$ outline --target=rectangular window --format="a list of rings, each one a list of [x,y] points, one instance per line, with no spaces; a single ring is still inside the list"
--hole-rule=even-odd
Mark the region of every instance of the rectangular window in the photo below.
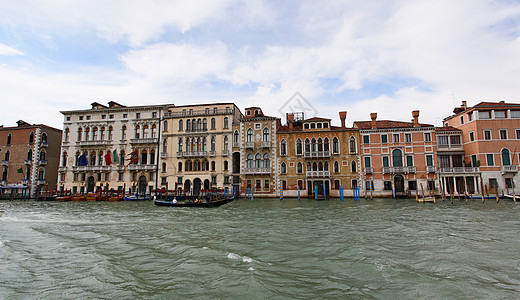
[[[136,119],[140,119],[141,114],[140,113],[136,113],[135,116]]]
[[[366,136],[363,136],[363,143],[365,144],[369,144],[370,142],[370,137],[368,135],[364,135]]]
[[[261,188],[261,180],[256,180],[255,188],[258,190],[262,189]]]
[[[431,140],[431,133],[424,133],[424,139],[426,142],[430,142]]]
[[[497,186],[498,188],[497,179],[495,178],[489,178],[489,184],[490,188],[495,189]]]
[[[69,116],[67,116],[66,119],[66,121],[71,121],[71,117]]]
[[[451,136],[450,137],[450,142],[452,147],[455,146],[460,146],[461,144],[461,136],[459,135],[453,135]]]
[[[492,154],[486,154],[487,166],[494,166],[494,155]]]
[[[520,129],[516,129],[515,132],[516,130],[516,139],[520,139]]]
[[[73,176],[73,181],[78,181],[78,173],[74,173]]]
[[[287,188],[287,184],[285,180],[282,180],[282,190],[286,190]]]
[[[405,142],[407,143],[411,143],[412,141],[412,137],[410,133],[405,133]]]
[[[157,116],[157,112],[152,112],[152,118],[156,118]]]
[[[409,181],[408,182],[408,189],[410,190],[414,190],[414,192],[417,188],[417,182],[415,180],[411,180]]]
[[[165,177],[161,177],[161,185],[166,185],[167,181],[167,178]]]
[[[500,139],[505,140],[507,139],[507,129],[500,129],[499,132]]]
[[[383,167],[389,167],[389,157],[387,156],[383,156],[382,159]]]
[[[126,119],[128,117],[127,113],[124,113],[122,116],[122,118]]]
[[[448,136],[437,136],[438,146],[441,148],[445,148],[449,147],[449,145]]]
[[[469,133],[469,138],[471,142],[475,140],[474,137],[474,132],[473,131]]]
[[[177,183],[178,185],[182,185],[183,181],[183,177],[181,176],[180,176],[176,179],[178,179]]]
[[[434,165],[433,160],[433,155],[426,155],[426,160],[427,166],[432,166]]]
[[[510,111],[510,114],[511,118],[520,118],[520,111]]]
[[[388,137],[385,133],[384,135],[381,135],[381,143],[385,144],[388,143]]]
[[[473,119],[473,114],[472,113],[468,113],[468,121],[472,121]]]
[[[110,114],[109,117],[109,119],[114,119],[114,114]]]
[[[83,116],[79,116],[79,120],[82,121],[83,120]]]
[[[512,178],[505,178],[505,182],[506,188],[511,189],[509,188],[513,188],[513,182]]]
[[[392,190],[392,182],[390,181],[384,181],[384,190],[388,191]]]
[[[394,143],[398,143],[400,142],[399,135],[400,134],[393,134],[393,141]]]
[[[413,156],[409,155],[407,155],[406,158],[407,166],[413,166]]]
[[[340,180],[334,180],[334,189],[339,190],[340,186]]]
[[[491,116],[490,111],[479,111],[478,113],[479,119],[491,119]]]
[[[492,138],[491,134],[491,130],[487,129],[483,131],[484,135],[484,139],[487,140],[491,140]]]
[[[264,180],[264,188],[265,190],[269,190],[270,188],[270,181],[268,180]]]
[[[364,157],[365,167],[371,167],[371,157]]]
[[[495,119],[501,119],[506,118],[506,111],[495,111]]]
[[[464,116],[461,116],[460,119],[460,124],[463,125],[464,123]]]
[[[104,113],[102,116],[101,114],[101,119],[106,119],[106,115]]]
[[[428,190],[430,191],[434,191],[436,189],[435,184],[435,180],[428,180],[427,187],[428,185]]]
[[[229,184],[230,183],[229,180],[229,176],[224,176],[224,184]]]
[[[478,165],[477,155],[472,155],[471,158],[472,163],[472,167],[477,167]]]
[[[105,181],[110,181],[110,173],[105,173]]]
[[[75,185],[72,190],[72,193],[75,194],[77,193],[77,188]]]
[[[216,176],[212,176],[211,181],[212,185],[214,185],[214,187],[217,183],[217,177]]]

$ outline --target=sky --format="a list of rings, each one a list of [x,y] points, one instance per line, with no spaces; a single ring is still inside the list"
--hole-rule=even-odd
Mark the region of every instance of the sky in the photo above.
[[[520,102],[520,1],[443,0],[427,1],[390,0],[370,1],[348,0],[292,1],[230,0],[160,1],[106,0],[72,1],[63,0],[17,1],[0,0],[0,97],[2,105],[0,125],[13,126],[19,120],[62,128],[63,116],[60,111],[88,109],[93,101],[105,104],[112,100],[125,105],[174,104],[179,105],[233,101],[242,111],[248,106],[260,106],[266,115],[281,117],[285,124],[285,112],[304,111],[306,118],[317,116],[333,119],[333,124],[339,125],[338,111],[347,111],[347,126],[355,121],[370,120],[370,112],[378,112],[378,119],[410,121],[412,110],[420,110],[420,122],[438,125],[465,99],[470,107],[482,101]]]

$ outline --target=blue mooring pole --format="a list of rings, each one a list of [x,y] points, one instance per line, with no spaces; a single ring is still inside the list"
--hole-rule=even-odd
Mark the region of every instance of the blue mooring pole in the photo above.
[[[318,198],[318,186],[315,186],[315,200],[319,199]]]
[[[300,200],[300,189],[298,185],[298,200]]]
[[[341,184],[339,190],[340,195],[340,199],[343,203],[344,199],[344,190],[342,185]]]

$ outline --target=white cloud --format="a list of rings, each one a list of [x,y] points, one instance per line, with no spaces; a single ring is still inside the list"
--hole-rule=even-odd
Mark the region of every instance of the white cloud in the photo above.
[[[2,43],[0,43],[0,56],[24,56],[24,53],[14,48],[8,46]]]

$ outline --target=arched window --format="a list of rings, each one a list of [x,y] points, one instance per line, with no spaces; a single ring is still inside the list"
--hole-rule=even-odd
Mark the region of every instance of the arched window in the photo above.
[[[67,152],[63,152],[62,157],[62,166],[67,166]]]
[[[165,153],[169,152],[167,150],[167,139],[164,139],[163,142],[163,152]]]
[[[230,128],[229,127],[229,121],[228,117],[225,117],[224,120],[223,128],[226,129]]]
[[[202,129],[203,131],[207,131],[207,120],[205,117],[202,121]]]
[[[199,152],[201,151],[201,139],[199,136],[196,140],[196,151]]]
[[[150,156],[149,163],[150,164],[154,165],[155,164],[155,160],[156,156],[155,150],[151,150],[150,152]]]
[[[269,153],[265,153],[263,157],[264,160],[264,164],[263,162],[265,168],[270,168],[270,157]]]
[[[96,164],[96,153],[94,152],[92,152],[90,156],[90,165],[95,166]]]
[[[203,120],[199,119],[197,121],[197,126],[196,130],[198,131],[201,131],[202,129],[202,121]]]
[[[323,150],[326,151],[330,151],[330,145],[329,140],[327,137],[324,139]]]
[[[392,155],[393,165],[395,167],[401,167],[403,166],[402,151],[399,149],[395,149],[392,151]]]
[[[324,171],[329,171],[329,166],[328,162],[325,162],[324,165]]]
[[[98,128],[96,127],[94,127],[92,133],[92,140],[94,141],[98,140]]]
[[[178,162],[178,172],[182,172],[183,171],[183,167],[182,162]],[[164,172],[166,172],[165,170]],[[166,165],[165,166],[166,168]]]
[[[298,138],[296,142],[296,153],[297,155],[301,155],[302,153],[302,142],[300,138]]]
[[[215,130],[216,128],[216,120],[215,118],[211,118],[210,122],[210,126],[212,130]]]
[[[142,165],[146,165],[148,161],[148,154],[146,150],[144,150],[143,152],[142,150],[141,157],[141,163]]]
[[[121,138],[122,140],[126,140],[126,129],[127,129],[126,125],[123,125],[121,131]]]
[[[183,127],[183,120],[181,120],[183,119],[179,120],[178,125],[178,131],[182,131],[184,130]],[[188,128],[189,126],[189,120],[186,122],[188,122],[187,125]]]
[[[246,162],[246,168],[253,168],[253,154],[248,154]]]
[[[301,173],[299,174],[303,173],[303,166],[301,162],[298,162],[297,167],[297,173]]]
[[[99,166],[103,165],[103,152],[101,151],[98,156],[98,165],[101,165]]]
[[[212,161],[211,164],[211,171],[215,171],[215,161]]]
[[[156,138],[156,125],[154,125],[156,124],[152,125],[151,130],[151,138]]]
[[[285,156],[287,155],[287,153],[286,140],[284,139],[283,138],[280,144],[280,155]]]
[[[48,142],[47,139],[47,134],[46,133],[42,133],[42,137],[41,140],[43,143],[47,143]]]
[[[263,167],[263,163],[261,154],[257,153],[255,156],[255,167],[257,168],[261,168]]]
[[[29,136],[29,143],[33,143],[34,141],[34,132],[31,132]],[[78,141],[82,139],[80,138],[78,138]],[[81,127],[80,129],[77,131],[81,131]]]
[[[167,168],[167,166],[165,162],[163,162],[162,165],[162,172],[166,172]],[[179,165],[181,168],[179,169],[180,171],[182,167],[182,164],[183,163],[179,162]]]
[[[312,138],[311,143],[311,152],[315,152],[317,149],[317,143],[315,138]]]
[[[246,138],[246,142],[253,142],[253,131],[250,127],[247,131]]]
[[[85,141],[89,141],[90,139],[90,128],[86,128],[85,131]]]
[[[337,137],[334,137],[333,140],[332,145],[333,153],[337,154],[338,152],[339,154],[339,142]]]
[[[105,127],[101,127],[100,132],[100,139],[102,142],[105,138]]]
[[[43,150],[41,151],[40,152],[39,160],[41,161],[45,161],[46,159],[46,152]],[[6,154],[7,156],[9,152],[7,152]],[[8,160],[8,156],[7,159],[5,160]]]
[[[239,143],[239,134],[237,130],[235,130],[233,137],[233,143],[234,145],[232,146],[237,146]]]
[[[312,166],[310,162],[308,162],[307,165],[307,171],[312,171]]]
[[[263,131],[262,140],[265,141],[269,141],[270,139],[270,135],[269,130],[268,128],[264,128]]]
[[[504,166],[508,166],[511,165],[511,161],[510,152],[507,148],[505,148],[501,150],[502,161],[502,165]]]
[[[355,161],[352,161],[351,166],[351,172],[353,173],[357,172],[356,163]]]
[[[40,168],[38,171],[38,180],[44,180],[45,178],[45,170],[44,168]]]
[[[324,151],[323,142],[321,138],[318,138],[317,143],[317,151],[320,152]]]
[[[191,131],[193,131],[193,132],[197,130],[197,126],[196,119],[192,119],[191,122]]]
[[[226,161],[228,160],[224,161],[224,170],[227,171],[228,169],[228,161]]]
[[[111,141],[112,141],[113,137],[113,127],[111,126],[109,126],[108,131],[108,140]]]
[[[185,171],[188,171],[188,166],[190,162],[191,161],[186,161],[185,166]],[[181,164],[180,166],[182,166]]]
[[[27,155],[27,160],[32,160],[32,149],[29,149]]]
[[[64,140],[65,142],[69,142],[69,139],[70,129],[68,128],[65,129]]]
[[[168,122],[169,121],[165,120],[163,122],[163,131],[168,131]],[[179,122],[182,123],[182,120]]]
[[[148,139],[149,127],[148,125],[144,125],[143,127],[143,131],[142,138],[146,139],[147,137]]]
[[[318,171],[318,166],[316,162],[314,162],[313,165],[313,171]]]
[[[186,122],[186,130],[188,133],[191,129],[191,121],[188,119]],[[182,120],[181,120],[179,125],[182,125]]]
[[[181,152],[183,151],[183,139],[181,136],[178,140],[178,151]],[[163,141],[166,142],[166,139]]]
[[[77,151],[75,155],[75,166],[79,166],[79,159],[80,155],[81,155],[79,151]]]
[[[10,157],[10,152],[8,149],[5,153],[4,159],[5,161],[9,161]]]
[[[212,136],[211,139],[210,151],[215,152],[216,150],[216,140],[214,136]]]
[[[324,169],[323,168],[323,164],[324,163],[320,162],[318,164],[318,171],[323,171]]]
[[[310,141],[307,137],[305,140],[305,152],[308,153],[311,151],[310,142]]]
[[[287,172],[287,167],[285,162],[282,162],[281,167],[281,172],[282,174],[286,174]]]
[[[334,163],[334,173],[339,173],[339,164],[336,160]]]
[[[135,127],[135,132],[134,137],[135,139],[139,139],[140,137],[140,126],[138,125],[136,126]]]
[[[228,138],[229,137],[225,136],[224,139],[223,149],[224,151],[228,151]]]
[[[357,153],[356,139],[352,136],[351,138],[350,136],[349,143],[349,149],[350,153]]]

